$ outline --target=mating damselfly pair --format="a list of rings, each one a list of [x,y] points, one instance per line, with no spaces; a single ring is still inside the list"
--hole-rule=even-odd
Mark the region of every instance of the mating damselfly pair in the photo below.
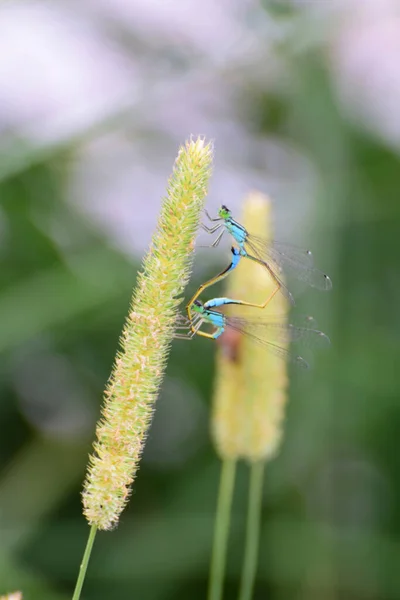
[[[220,273],[200,286],[186,306],[187,317],[179,316],[177,324],[178,330],[176,337],[183,339],[191,339],[196,335],[216,340],[226,331],[230,330],[246,336],[253,341],[267,348],[277,355],[302,367],[308,367],[307,363],[302,357],[293,355],[286,347],[288,343],[306,339],[311,346],[329,344],[329,338],[320,331],[314,328],[312,320],[308,319],[306,326],[299,327],[271,318],[265,319],[259,318],[251,319],[229,316],[215,309],[230,305],[238,305],[263,309],[269,304],[279,290],[291,304],[295,305],[294,298],[286,284],[286,276],[292,276],[316,289],[329,290],[332,286],[330,278],[324,273],[314,267],[312,253],[308,250],[303,250],[287,244],[266,241],[250,233],[232,217],[231,212],[226,206],[222,205],[219,210],[218,217],[213,218],[205,211],[206,217],[216,225],[209,226],[202,224],[202,228],[209,234],[217,233],[217,236],[209,247],[217,247],[226,231],[233,237],[237,245],[231,248],[232,256],[231,263]],[[204,303],[198,299],[205,289],[227,277],[238,265],[242,258],[246,258],[259,264],[265,268],[276,286],[262,304],[224,297],[211,299]],[[211,331],[205,331],[202,325],[211,326]]]

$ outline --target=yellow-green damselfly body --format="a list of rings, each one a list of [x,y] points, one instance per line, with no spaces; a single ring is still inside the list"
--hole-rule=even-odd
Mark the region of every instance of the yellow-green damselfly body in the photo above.
[[[225,232],[230,233],[237,243],[240,255],[257,262],[266,268],[278,286],[275,291],[267,300],[267,304],[279,289],[291,303],[295,304],[293,296],[282,280],[282,275],[292,276],[312,287],[322,290],[330,290],[332,286],[330,278],[324,273],[313,266],[313,257],[311,251],[301,249],[291,245],[273,241],[269,242],[251,234],[239,223],[233,218],[231,211],[223,204],[218,211],[218,217],[212,218],[206,210],[205,213],[210,221],[218,223],[210,228],[202,223],[202,228],[210,234],[219,232],[210,247],[217,247]]]
[[[190,322],[193,320],[193,316],[192,312],[194,303],[205,289],[225,278],[226,276],[236,268],[243,256],[239,248],[233,247],[231,248],[232,258],[231,263],[220,273],[203,284],[199,287],[194,295],[190,300],[186,306],[187,315]],[[253,303],[241,300],[236,300],[231,302],[239,305],[260,308],[265,308],[265,307],[280,288],[276,288],[268,297],[265,302],[261,304]]]
[[[304,340],[311,346],[322,345],[329,345],[329,338],[322,332],[312,327],[299,327],[280,321],[278,317],[271,317],[264,319],[259,318],[253,319],[229,316],[214,309],[233,304],[243,304],[240,300],[223,297],[211,299],[203,304],[200,300],[194,300],[192,308],[194,315],[190,320],[182,316],[178,317],[178,325],[177,329],[184,332],[174,336],[181,339],[191,339],[196,335],[216,340],[226,331],[230,329],[246,336],[256,343],[260,344],[277,355],[304,368],[308,368],[308,363],[300,356],[295,356],[287,348],[279,345]],[[202,325],[211,326],[211,331],[204,331]],[[307,323],[312,324],[313,320],[309,318]]]

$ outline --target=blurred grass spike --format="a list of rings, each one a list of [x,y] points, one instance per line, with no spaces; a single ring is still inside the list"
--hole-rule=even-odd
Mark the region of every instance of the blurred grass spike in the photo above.
[[[214,442],[222,464],[209,584],[209,600],[221,600],[222,596],[233,486],[228,487],[224,475],[228,467],[233,472],[238,459],[246,459],[251,463],[249,497],[245,551],[239,595],[239,600],[250,600],[253,592],[257,561],[261,510],[264,461],[272,457],[277,451],[281,437],[281,426],[287,395],[287,364],[281,357],[288,358],[287,347],[291,339],[287,318],[288,304],[281,293],[264,307],[265,324],[271,317],[271,309],[280,314],[280,326],[275,329],[279,339],[279,352],[269,353],[264,351],[265,343],[254,344],[255,338],[249,330],[245,336],[245,319],[230,316],[235,304],[218,299],[210,302],[215,306],[226,304],[227,315],[220,313],[219,350],[217,354],[217,361],[212,420],[212,426]],[[261,260],[252,260],[235,269],[230,278],[227,293],[228,298],[248,296],[256,303],[274,294],[277,289],[277,280]],[[270,204],[267,198],[257,193],[252,193],[245,199],[242,231],[250,230],[263,237],[268,244],[270,238]],[[241,310],[244,315],[254,314],[254,308],[242,305]],[[253,322],[255,330],[260,329],[260,323]],[[224,328],[230,322],[236,326]],[[196,305],[202,317],[201,307]],[[272,350],[278,346],[269,344]],[[211,321],[215,328],[219,324]],[[252,320],[246,320],[247,326]]]
[[[89,523],[100,529],[109,529],[116,525],[130,495],[130,489],[136,473],[150,423],[158,390],[162,380],[168,352],[173,335],[176,316],[182,293],[190,275],[193,244],[200,219],[211,170],[213,152],[211,144],[206,144],[202,137],[188,142],[180,148],[152,244],[143,264],[133,296],[129,313],[121,338],[121,346],[106,390],[102,416],[97,426],[94,453],[91,457],[83,493],[84,513]]]
[[[263,309],[263,320],[268,331],[279,343],[279,352],[265,352],[263,344],[255,343],[252,335],[241,335],[241,325],[251,323],[254,318],[254,308],[241,307],[241,318],[230,316],[234,307],[228,307],[230,314],[226,315],[227,322],[238,323],[228,334],[224,332],[219,339],[212,423],[213,436],[217,451],[222,459],[242,458],[252,461],[269,459],[276,451],[279,445],[288,381],[286,363],[280,358],[289,356],[288,345],[295,335],[305,333],[307,329],[292,327],[287,322],[287,303],[282,295],[278,295]],[[268,271],[254,261],[236,268],[230,278],[226,296],[243,298],[244,292],[255,301],[266,297],[276,286]],[[245,227],[268,241],[271,237],[270,226],[270,204],[267,198],[257,193],[252,193],[245,199],[243,221]],[[274,326],[274,314],[280,314],[280,323]],[[255,319],[253,329],[258,327]],[[271,349],[278,348],[272,344]]]

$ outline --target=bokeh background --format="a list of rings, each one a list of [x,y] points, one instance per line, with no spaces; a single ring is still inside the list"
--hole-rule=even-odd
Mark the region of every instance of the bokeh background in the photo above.
[[[399,451],[400,335],[400,21],[398,0],[238,0],[165,2],[161,0],[45,0],[32,2],[2,1],[0,8],[0,419],[0,593],[21,588],[26,599],[59,600],[70,598],[88,531],[81,513],[80,493],[103,390],[110,370],[140,260],[150,240],[178,147],[192,133],[215,139],[215,167],[207,207],[214,213],[221,202],[238,212],[244,195],[255,188],[274,199],[275,238],[313,249],[318,266],[330,274],[334,288],[328,295],[311,290],[299,296],[298,313],[313,315],[332,341],[331,349],[315,354],[313,369],[306,373],[292,372],[284,442],[277,458],[267,466],[256,599],[386,600],[400,598],[400,455]],[[116,531],[98,535],[84,591],[85,599],[136,598],[143,600],[198,599],[205,598],[219,467],[209,436],[209,411],[213,388],[214,348],[205,339],[189,342],[175,341],[132,500]],[[242,554],[248,472],[244,465],[239,469],[230,545],[226,598],[236,597]],[[199,250],[188,294],[229,260],[228,240],[217,250]]]

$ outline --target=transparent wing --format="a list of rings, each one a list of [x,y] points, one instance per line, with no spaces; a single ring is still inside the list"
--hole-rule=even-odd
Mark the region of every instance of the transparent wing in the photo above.
[[[302,340],[306,341],[308,346],[314,347],[330,345],[329,338],[319,330],[311,329],[304,327],[297,327],[293,325],[276,322],[272,320],[265,321],[261,320],[251,320],[238,317],[226,317],[226,323],[228,327],[248,337],[253,341],[267,348],[276,355],[300,367],[305,368],[309,367],[308,363],[300,356],[293,354],[289,349],[281,347],[279,344],[285,344]]]
[[[227,325],[245,334],[250,334],[260,339],[261,341],[266,340],[272,343],[280,343],[287,344],[293,342],[301,342],[312,348],[317,348],[329,346],[330,342],[329,337],[319,330],[312,328],[314,321],[310,316],[305,319],[305,323],[312,326],[297,326],[292,324],[288,324],[274,320],[274,317],[269,317],[268,320],[256,319],[252,320],[247,318],[226,316],[226,321]],[[281,317],[276,317],[276,319],[281,319]]]
[[[227,328],[246,336],[254,342],[264,347],[277,356],[304,369],[308,369],[309,365],[302,357],[293,353],[288,349],[279,345],[302,341],[311,348],[327,346],[330,344],[329,338],[322,332],[316,329],[310,328],[315,324],[311,317],[305,317],[305,323],[310,327],[295,326],[295,325],[283,323],[280,316],[275,317],[271,316],[267,320],[225,316]],[[177,330],[180,332],[175,334],[175,337],[182,339],[189,339],[195,337],[190,332],[189,322],[187,318],[180,314],[177,319]]]
[[[274,251],[280,255],[284,255],[286,259],[302,267],[307,267],[311,269],[314,267],[314,256],[310,250],[297,247],[293,245],[275,241],[272,241],[270,245],[263,239],[256,236],[249,236],[254,238],[258,242],[264,246],[268,246],[270,250]]]
[[[313,267],[313,258],[312,253],[308,250],[301,249],[294,246],[273,241],[270,243],[256,236],[249,235],[246,244],[255,257],[264,262],[271,270],[276,278],[283,287],[283,291],[290,300],[292,296],[281,279],[282,275],[295,278],[317,289],[328,291],[332,287],[332,283],[329,277],[325,273]]]
[[[228,327],[244,335],[256,343],[264,347],[277,356],[288,362],[295,364],[304,369],[308,369],[309,365],[301,356],[293,354],[290,350],[286,349],[271,341],[263,339],[251,332],[247,326],[244,328],[237,323],[228,321],[227,324]]]

